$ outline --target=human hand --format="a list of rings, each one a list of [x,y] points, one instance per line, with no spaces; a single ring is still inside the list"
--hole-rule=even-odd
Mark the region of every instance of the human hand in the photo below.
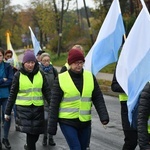
[[[10,116],[5,114],[5,115],[4,117],[6,121],[9,121],[10,120]]]

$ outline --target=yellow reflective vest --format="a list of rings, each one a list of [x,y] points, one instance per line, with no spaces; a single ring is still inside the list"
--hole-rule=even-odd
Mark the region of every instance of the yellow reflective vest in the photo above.
[[[43,106],[44,104],[43,98],[42,95],[42,91],[41,91],[43,83],[43,78],[40,72],[40,70],[34,77],[33,82],[33,84],[27,76],[21,73],[20,72],[19,85],[19,91],[17,95],[16,104],[17,105],[25,106],[29,106],[33,104],[33,105],[38,106]]]
[[[64,96],[60,104],[59,117],[59,118],[72,119],[79,118],[79,120],[83,122],[90,121],[91,119],[91,110],[92,102],[91,100],[92,94],[94,87],[93,75],[90,72],[86,71],[83,72],[83,85],[82,96],[76,87],[69,74],[67,70],[66,72],[59,74],[59,83],[61,88],[64,93]]]
[[[119,95],[119,100],[122,101],[127,101],[128,100],[128,96],[124,93],[120,94]]]

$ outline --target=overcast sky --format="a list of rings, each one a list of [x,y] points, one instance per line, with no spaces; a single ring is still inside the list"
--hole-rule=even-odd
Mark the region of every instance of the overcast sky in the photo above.
[[[31,0],[11,0],[12,5],[14,5],[19,4],[25,6],[23,5],[27,5],[27,3]],[[86,5],[89,7],[94,7],[94,5],[93,0],[86,0]],[[79,8],[83,7],[84,6],[83,1],[84,0],[78,0],[78,4]]]

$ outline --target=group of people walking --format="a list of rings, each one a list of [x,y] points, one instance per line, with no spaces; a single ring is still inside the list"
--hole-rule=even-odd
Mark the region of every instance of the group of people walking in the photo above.
[[[56,144],[53,137],[57,132],[58,123],[70,149],[71,150],[85,150],[90,149],[91,125],[91,111],[93,104],[103,125],[107,125],[109,122],[109,116],[102,92],[95,77],[91,72],[84,70],[83,66],[85,61],[83,48],[79,45],[75,45],[69,50],[66,64],[61,70],[59,74],[52,64],[50,57],[50,54],[43,51],[39,51],[36,58],[32,50],[27,50],[24,54],[20,68],[13,72],[14,68],[4,58],[6,52],[0,47],[0,104],[2,107],[2,119],[4,123],[4,136],[0,145],[0,150],[2,150],[2,143],[7,149],[11,149],[11,146],[8,137],[11,121],[11,112],[15,105],[15,122],[17,126],[17,130],[26,134],[26,142],[24,146],[24,150],[36,150],[36,143],[39,139],[39,135],[43,133],[43,138],[42,145],[44,146],[48,145],[55,146]],[[150,145],[149,130],[150,125],[148,124],[150,108],[150,104],[148,100],[150,98],[149,93],[149,82],[142,92],[140,99],[138,121],[138,130],[131,127],[128,118],[127,101],[128,97],[118,83],[114,72],[114,76],[111,87],[114,92],[120,92],[119,98],[121,105],[121,109],[122,125],[124,133],[124,144],[122,150],[135,150],[139,139],[140,146],[141,150],[150,150]]]
[[[11,119],[11,112],[15,105],[15,109],[16,113],[15,120],[17,131],[21,132],[26,133],[26,144],[24,145],[24,149],[31,150],[36,150],[36,143],[39,137],[39,135],[44,133],[44,137],[48,136],[47,135],[47,124],[48,116],[46,112],[48,112],[46,106],[47,108],[50,102],[52,84],[54,80],[57,75],[57,70],[53,68],[53,67],[50,63],[50,56],[47,52],[43,54],[41,64],[38,62],[32,50],[27,50],[24,54],[21,67],[16,73],[12,71],[14,68],[7,61],[4,57],[9,53],[11,53],[10,59],[13,53],[9,50],[5,52],[1,47],[0,52],[0,100],[2,107],[2,118],[4,122],[4,137],[0,145],[0,149],[2,149],[2,143],[3,143],[6,149],[11,149],[11,146],[8,137],[10,127]],[[52,135],[49,134],[49,145],[55,145]],[[44,140],[43,143],[44,146],[47,145],[46,140]],[[45,103],[45,108],[43,107]]]

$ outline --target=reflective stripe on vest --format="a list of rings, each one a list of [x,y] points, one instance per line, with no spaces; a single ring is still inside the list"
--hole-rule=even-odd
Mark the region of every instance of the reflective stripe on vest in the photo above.
[[[65,63],[65,65],[68,71],[70,68],[70,67],[68,63]]]
[[[148,132],[150,135],[150,118],[149,116],[148,123]]]
[[[19,91],[17,95],[16,104],[17,105],[25,106],[29,106],[33,104],[33,105],[38,106],[43,106],[44,104],[44,103],[42,95],[42,91],[41,91],[43,83],[43,78],[40,72],[40,70],[35,76],[34,74],[33,83],[31,82],[27,76],[21,73],[20,72],[19,85]]]
[[[119,95],[119,100],[122,101],[127,101],[128,100],[128,96],[124,93],[120,94]]]
[[[92,103],[91,98],[94,87],[93,75],[90,72],[86,71],[83,72],[83,86],[82,95],[81,97],[80,93],[74,84],[67,70],[66,72],[59,74],[59,83],[61,88],[64,93],[64,96],[60,104],[59,117],[60,118],[72,119],[79,118],[79,120],[83,122],[91,120],[91,109]]]

